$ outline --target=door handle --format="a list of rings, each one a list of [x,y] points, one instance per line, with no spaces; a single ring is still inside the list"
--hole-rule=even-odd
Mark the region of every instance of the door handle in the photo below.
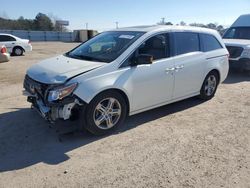
[[[181,66],[177,66],[174,68],[178,70],[179,69],[183,69],[184,67],[184,65],[179,65]]]
[[[178,72],[179,70],[184,68],[184,66],[182,65],[178,66],[175,67],[175,72]]]
[[[176,69],[173,67],[171,68],[166,68],[165,71],[167,74],[170,72],[174,71]]]

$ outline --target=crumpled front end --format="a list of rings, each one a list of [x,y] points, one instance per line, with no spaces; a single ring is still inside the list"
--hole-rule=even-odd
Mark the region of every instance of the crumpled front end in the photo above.
[[[27,75],[26,74],[24,82],[24,86],[23,84],[25,90],[23,94],[27,96],[27,101],[31,103],[32,104],[32,108],[36,109],[43,118],[51,122],[55,122],[57,119],[61,119],[66,120],[72,118],[72,117],[77,115],[78,112],[80,107],[85,104],[81,100],[74,95],[72,94],[62,99],[56,101],[50,102],[52,101],[48,101],[48,97],[49,93],[53,88],[57,87],[57,85],[53,85],[41,83],[34,80]]]

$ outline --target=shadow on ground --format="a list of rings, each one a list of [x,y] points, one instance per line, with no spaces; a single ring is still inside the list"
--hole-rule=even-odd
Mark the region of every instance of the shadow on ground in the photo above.
[[[100,139],[105,138],[93,136],[87,133],[77,133],[69,135],[63,137],[63,142],[59,141],[56,129],[63,130],[78,122],[61,122],[54,125],[54,128],[49,128],[49,124],[45,121],[34,111],[30,109],[17,109],[17,111],[0,114],[0,172],[22,169],[29,166],[42,162],[49,164],[58,164],[69,159],[66,153],[74,149],[88,144]],[[196,98],[192,98],[180,102],[165,106],[139,114],[128,118],[123,126],[117,130],[114,134],[118,134],[136,127],[146,122],[149,122],[167,115],[171,114],[193,107],[202,103],[202,101]]]
[[[85,132],[83,133],[78,133],[71,135],[64,136],[62,143],[58,138],[58,133],[56,130],[63,132],[74,125],[77,125],[77,122],[60,122],[53,126],[55,128],[49,128],[49,124],[40,117],[37,113],[30,109],[12,109],[16,111],[0,114],[0,172],[22,169],[29,166],[42,162],[49,164],[58,164],[69,159],[66,153],[72,150],[94,142],[105,137],[95,137]],[[133,116],[128,118],[124,125],[113,134],[118,134],[127,131],[143,124],[168,115],[194,107],[202,103],[202,101],[196,98],[193,98],[168,105]],[[240,73],[234,72],[230,72],[228,78],[223,82],[226,84],[231,84],[246,81],[250,81],[250,76]]]
[[[239,71],[232,69],[230,69],[229,73],[226,80],[222,83],[228,84],[232,84],[241,82],[250,81],[250,72],[245,72]]]

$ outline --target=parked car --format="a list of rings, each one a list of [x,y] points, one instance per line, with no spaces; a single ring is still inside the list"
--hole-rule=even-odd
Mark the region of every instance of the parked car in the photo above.
[[[0,63],[7,62],[8,62],[10,58],[10,54],[7,52],[7,48],[5,46],[1,46],[0,49]]]
[[[216,31],[208,29],[192,27],[168,26],[147,26],[141,27],[125,28],[104,32],[98,35],[63,55],[45,60],[35,65],[28,69],[24,82],[24,94],[28,95],[28,101],[32,103],[33,107],[37,109],[44,118],[52,122],[59,118],[66,120],[72,117],[80,117],[81,126],[94,134],[98,135],[108,133],[123,123],[126,116],[135,114],[164,105],[198,95],[203,99],[208,100],[212,98],[216,91],[218,84],[225,80],[228,73],[228,52],[220,36]]]
[[[226,32],[223,37],[227,48],[230,54],[230,59],[229,57],[230,63],[230,67],[235,68],[242,70],[245,70],[250,71],[250,14],[246,15],[243,15],[238,18]]]
[[[19,56],[23,55],[24,52],[32,51],[32,46],[29,40],[25,39],[22,39],[12,35],[8,34],[6,34],[0,33],[0,45],[5,45],[7,49],[10,54]]]

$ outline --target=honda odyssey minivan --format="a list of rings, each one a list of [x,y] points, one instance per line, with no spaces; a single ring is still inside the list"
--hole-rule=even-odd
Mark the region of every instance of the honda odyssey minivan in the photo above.
[[[217,87],[227,76],[229,67],[228,62],[228,52],[219,34],[213,30],[195,27],[167,26],[161,26],[146,26],[123,28],[104,32],[85,42],[65,54],[45,60],[29,68],[25,77],[24,84],[25,91],[23,92],[28,96],[27,100],[32,103],[32,107],[37,109],[44,118],[51,122],[61,119],[68,120],[66,119],[80,118],[81,122],[79,126],[86,129],[93,134],[99,135],[107,133],[113,130],[123,123],[127,115],[132,115],[167,104],[194,96],[198,96],[205,100],[211,99],[215,94]]]

